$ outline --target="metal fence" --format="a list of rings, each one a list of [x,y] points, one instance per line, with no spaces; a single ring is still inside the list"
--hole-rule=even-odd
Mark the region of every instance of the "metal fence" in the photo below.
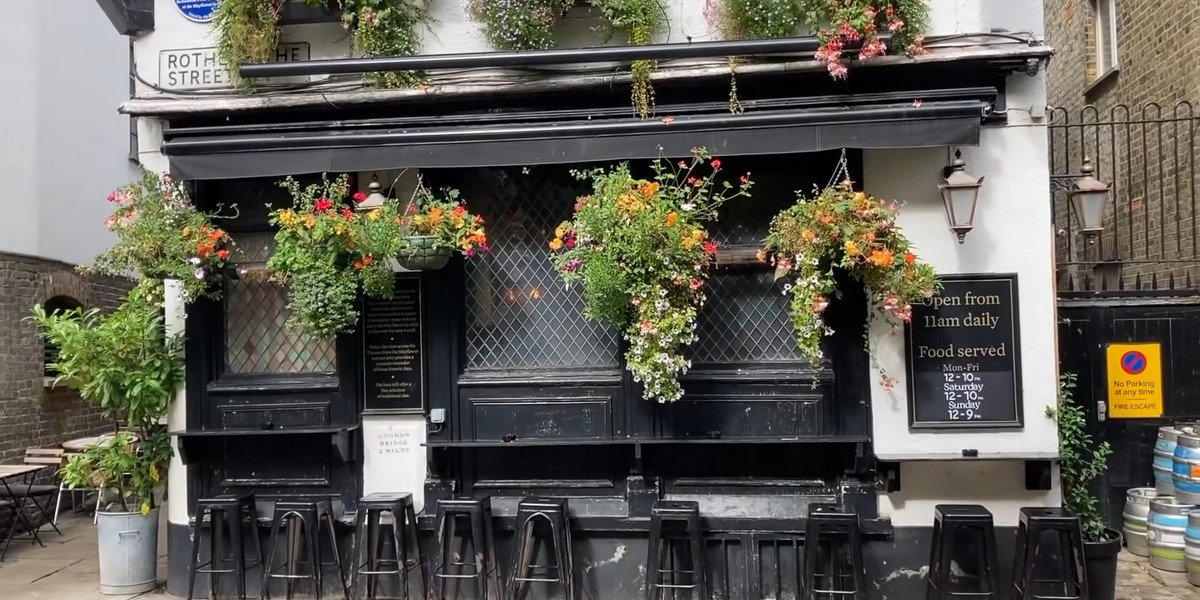
[[[1080,110],[1052,109],[1049,130],[1049,154],[1054,225],[1057,231],[1056,252],[1059,291],[1178,290],[1200,286],[1200,221],[1197,217],[1200,176],[1197,169],[1197,156],[1200,151],[1200,117],[1191,103],[1180,102],[1169,107],[1152,102],[1136,108],[1120,103],[1105,111],[1089,105]],[[1085,156],[1092,160],[1096,177],[1111,185],[1103,232],[1089,239],[1081,234],[1079,222],[1070,211],[1069,191],[1078,179]]]

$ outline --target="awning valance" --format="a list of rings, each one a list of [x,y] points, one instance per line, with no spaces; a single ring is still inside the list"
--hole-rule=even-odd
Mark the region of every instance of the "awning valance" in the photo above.
[[[977,144],[980,126],[994,104],[998,92],[993,87],[886,94],[785,98],[747,103],[745,113],[732,115],[725,104],[708,103],[660,107],[658,118],[638,119],[628,116],[628,109],[479,112],[392,119],[374,119],[183,128],[168,129],[162,149],[169,158],[173,175],[182,179],[216,179],[258,177],[306,173],[363,171],[396,168],[432,168],[579,163],[687,155],[693,147],[705,147],[723,156],[811,152],[842,148],[895,148]]]

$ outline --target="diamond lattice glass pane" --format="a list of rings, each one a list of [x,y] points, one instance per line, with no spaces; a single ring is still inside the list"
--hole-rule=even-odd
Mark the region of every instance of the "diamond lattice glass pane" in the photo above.
[[[491,252],[466,261],[467,367],[473,369],[513,369],[611,367],[619,364],[616,332],[610,327],[584,319],[581,292],[576,288],[566,289],[550,262],[547,244],[555,227],[570,216],[574,199],[586,190],[586,184],[573,180],[565,171],[546,168],[526,174],[516,170],[491,170],[481,172],[486,182],[470,194],[471,208],[488,218]]]
[[[793,362],[800,360],[787,309],[788,297],[783,294],[783,281],[775,282],[771,271],[762,269],[732,271],[724,270],[715,272],[710,279],[707,291],[708,302],[702,311],[698,326],[699,341],[693,346],[692,359],[695,364],[711,364],[735,362]]]
[[[315,339],[292,331],[287,327],[286,292],[284,286],[269,280],[261,270],[251,272],[241,279],[228,281],[225,290],[225,337],[227,370],[232,373],[305,373],[334,371],[336,367],[336,350],[333,341]],[[271,233],[243,233],[235,236],[235,259],[241,263],[260,263],[268,257],[273,246]]]

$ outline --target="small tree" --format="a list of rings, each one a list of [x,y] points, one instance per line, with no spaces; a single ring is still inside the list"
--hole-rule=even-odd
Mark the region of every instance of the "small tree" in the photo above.
[[[162,423],[177,386],[183,378],[181,337],[166,335],[161,311],[162,282],[144,279],[130,294],[121,307],[106,316],[96,309],[49,313],[40,305],[34,307],[32,319],[39,325],[45,337],[59,349],[58,359],[51,365],[59,374],[58,379],[76,389],[83,398],[98,406],[106,417],[130,430],[124,433],[115,425],[116,434],[112,439],[71,459],[62,471],[64,481],[71,487],[104,486],[109,492],[110,505],[128,513],[136,508],[146,515],[155,505],[155,493],[159,488],[172,453],[166,428]]]
[[[1090,489],[1090,483],[1107,470],[1107,462],[1112,453],[1112,448],[1108,442],[1096,444],[1087,430],[1086,416],[1083,408],[1076,403],[1074,396],[1077,380],[1074,373],[1065,373],[1060,376],[1057,408],[1047,407],[1046,414],[1057,423],[1060,440],[1059,446],[1061,478],[1064,505],[1079,517],[1085,541],[1099,542],[1110,538],[1106,533],[1109,528],[1099,506],[1099,500]]]

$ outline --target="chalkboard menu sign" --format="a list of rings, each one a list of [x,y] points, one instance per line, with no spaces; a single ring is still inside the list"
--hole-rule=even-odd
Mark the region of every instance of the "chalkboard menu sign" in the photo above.
[[[424,405],[424,372],[421,280],[417,277],[396,277],[394,298],[388,299],[365,298],[363,308],[363,359],[365,404],[364,409],[368,411],[401,412],[422,412]]]
[[[1001,428],[1022,426],[1019,328],[1016,275],[989,275],[943,276],[941,292],[922,303],[914,305],[911,322],[906,331],[910,429]]]

